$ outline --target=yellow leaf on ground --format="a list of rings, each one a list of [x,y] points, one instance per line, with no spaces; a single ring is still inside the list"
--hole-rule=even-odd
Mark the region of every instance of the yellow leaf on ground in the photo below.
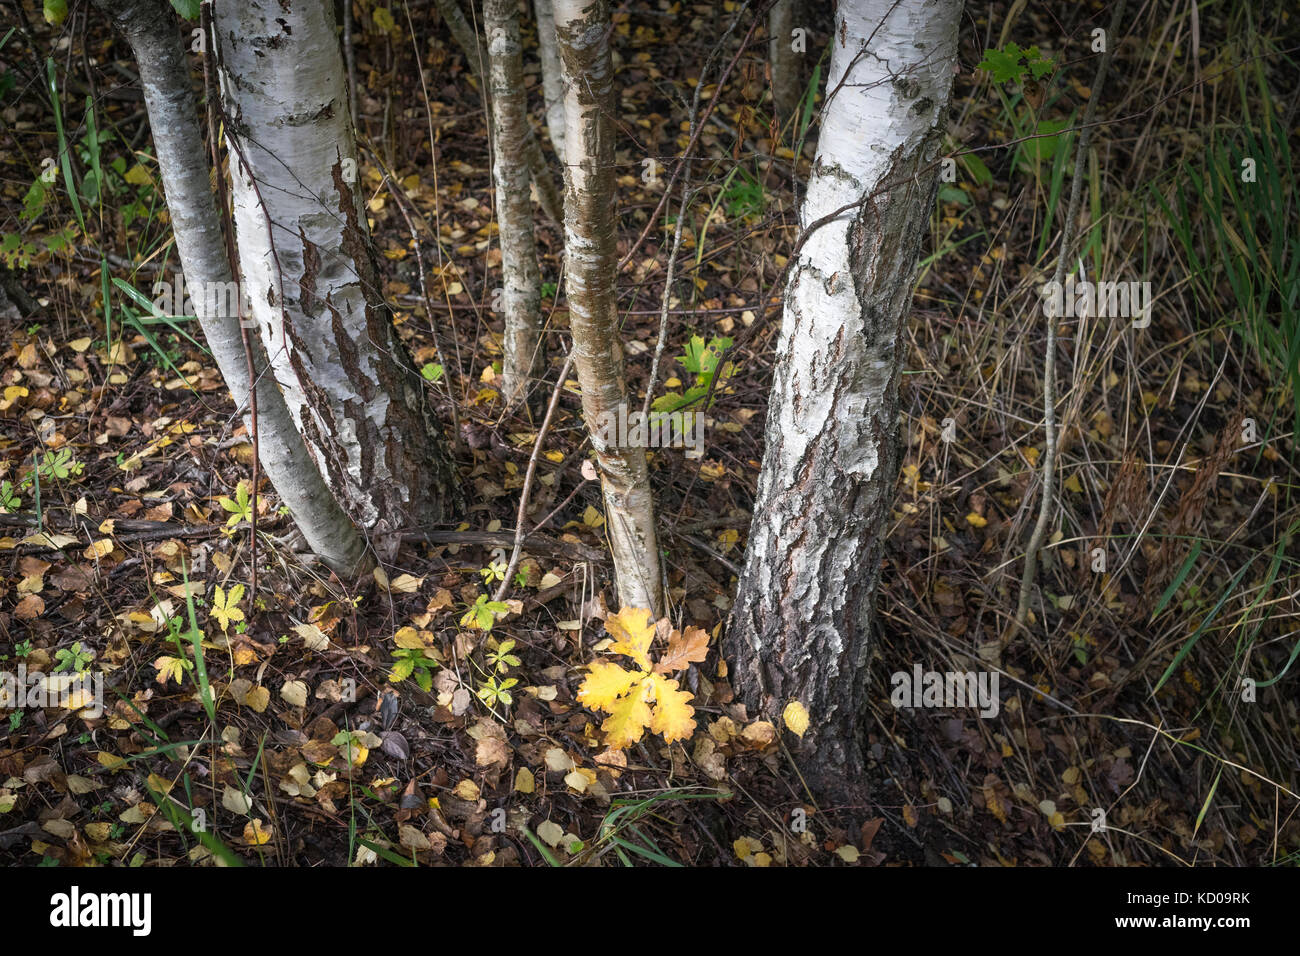
[[[652,720],[651,708],[640,693],[634,693],[622,698],[614,703],[610,716],[603,723],[601,728],[606,735],[606,745],[614,749],[623,749],[640,740],[646,727]]]
[[[514,783],[514,790],[519,793],[530,794],[535,791],[535,778],[532,772],[527,768],[520,767],[517,772]]]
[[[105,557],[111,553],[114,547],[113,542],[109,539],[105,538],[94,542],[84,551],[84,557],[88,560],[96,560]]]
[[[638,678],[636,673],[626,671],[614,662],[598,661],[591,666],[589,673],[578,691],[577,700],[589,708],[610,711],[614,708],[617,699],[629,691]]]
[[[425,579],[422,577],[415,577],[409,574],[404,573],[391,581],[390,590],[395,593],[413,593],[417,592]]]
[[[245,698],[245,704],[258,713],[264,712],[269,704],[270,696],[268,689],[262,686],[258,686],[249,690]]]
[[[810,724],[810,718],[806,708],[799,700],[791,700],[784,709],[782,716],[786,727],[793,733],[802,738]]]
[[[762,749],[771,745],[776,741],[777,734],[776,729],[771,722],[764,720],[756,720],[744,728],[741,734],[742,739],[750,746],[756,749]]]
[[[607,631],[616,641],[609,648],[611,653],[622,654],[631,658],[644,670],[650,670],[651,664],[648,653],[655,631],[652,617],[649,611],[626,607],[608,618],[604,624]]]
[[[394,642],[399,648],[410,649],[423,650],[426,646],[415,628],[408,626],[404,626],[397,631],[394,636]]]
[[[165,685],[169,679],[175,679],[178,685],[182,683],[182,679],[185,672],[184,666],[185,660],[168,656],[161,656],[153,662],[157,672],[157,678],[158,683]]]
[[[271,839],[272,832],[264,826],[263,821],[259,819],[254,819],[245,825],[243,832],[245,842],[251,846],[257,846],[265,844]]]
[[[216,587],[214,592],[213,605],[210,611],[210,617],[217,620],[223,632],[227,630],[230,623],[245,620],[244,612],[237,606],[245,593],[245,587],[241,584],[235,584],[227,595],[220,586]]]
[[[464,779],[459,782],[455,788],[453,788],[453,793],[459,798],[468,802],[476,801],[479,797],[480,793],[480,789],[474,781],[468,779]]]
[[[650,727],[652,731],[661,735],[667,743],[690,738],[695,731],[694,711],[690,704],[694,696],[688,692],[679,690],[677,681],[656,674],[648,677],[644,681],[654,686],[655,705]]]

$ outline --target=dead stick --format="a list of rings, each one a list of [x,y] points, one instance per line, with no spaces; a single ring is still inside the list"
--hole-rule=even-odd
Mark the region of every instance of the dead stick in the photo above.
[[[571,348],[559,373],[527,467],[524,483],[521,492],[512,553],[507,569],[493,600],[501,601],[509,587],[511,579],[519,564],[522,546],[525,535],[526,511],[535,474],[545,437],[551,425],[568,372],[572,365],[574,352]]]

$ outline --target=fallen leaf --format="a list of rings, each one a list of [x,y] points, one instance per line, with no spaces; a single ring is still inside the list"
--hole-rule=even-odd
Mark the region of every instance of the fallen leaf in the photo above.
[[[698,663],[706,660],[709,640],[708,633],[699,627],[688,626],[683,632],[674,631],[670,637],[668,646],[654,669],[657,673],[668,673],[684,669],[692,662]]]
[[[305,682],[298,680],[286,681],[280,691],[282,698],[292,705],[306,707],[308,696],[308,688]]]
[[[799,700],[792,700],[785,707],[782,714],[782,718],[785,725],[791,732],[802,738],[810,724],[810,718],[806,708]]]
[[[535,777],[528,768],[520,767],[516,774],[513,788],[515,792],[527,794],[531,794],[535,792]]]
[[[271,838],[272,832],[264,826],[263,821],[259,819],[254,819],[245,825],[243,832],[245,843],[251,846],[258,846],[266,844]]]

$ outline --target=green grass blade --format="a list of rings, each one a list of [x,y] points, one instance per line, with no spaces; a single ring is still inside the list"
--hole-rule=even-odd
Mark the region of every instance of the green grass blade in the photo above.
[[[526,837],[533,845],[552,868],[564,866],[554,854],[528,827],[525,826],[521,828]]]
[[[62,118],[56,76],[56,66],[53,58],[47,58],[47,73],[49,92],[51,97],[58,140],[60,163],[70,201],[83,235],[86,234],[86,224],[72,170],[70,151]]]
[[[1208,811],[1216,791],[1222,775],[1222,767],[1220,767],[1215,779],[1199,812],[1194,825],[1193,838],[1194,839]]]
[[[1180,649],[1162,675],[1152,692],[1154,694],[1159,691],[1178,666],[1186,657],[1232,594],[1240,581],[1258,556],[1256,552],[1237,573],[1208,615],[1202,620],[1195,631]]]
[[[1165,608],[1186,579],[1202,550],[1202,541],[1197,538],[1191,551],[1185,560],[1179,571],[1171,583],[1162,594],[1151,616],[1153,622]]]
[[[415,868],[417,865],[414,861],[401,856],[393,852],[387,848],[363,838],[359,838],[358,841],[361,845],[372,851],[382,858],[395,865],[407,868]]]

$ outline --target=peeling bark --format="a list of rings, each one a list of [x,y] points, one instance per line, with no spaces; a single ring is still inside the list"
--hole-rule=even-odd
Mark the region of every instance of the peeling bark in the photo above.
[[[540,277],[529,192],[530,171],[524,158],[526,142],[531,132],[527,116],[517,0],[484,0],[483,9],[488,45],[493,143],[493,170],[502,261],[503,291],[501,305],[504,315],[503,362],[503,396],[508,407],[524,399],[531,381],[540,378],[544,365],[540,334],[542,329]]]
[[[214,27],[230,149],[230,173],[242,279],[275,376],[291,415],[335,497],[362,528],[379,531],[430,526],[448,518],[454,505],[454,475],[448,448],[383,298],[369,237],[363,196],[357,186],[359,166],[332,4],[245,0],[214,7]]]
[[[797,762],[815,792],[832,799],[860,800],[865,792],[862,715],[865,711],[868,657],[876,588],[899,460],[898,387],[905,316],[911,299],[919,246],[935,197],[940,140],[955,64],[960,0],[845,0],[838,10],[819,147],[800,216],[804,228],[849,204],[857,204],[806,238],[788,283],[766,430],[766,446],[745,562],[727,641],[736,663],[736,682],[751,712],[774,716],[793,698],[807,706],[813,724],[794,750]]]
[[[130,44],[136,58],[173,231],[186,283],[194,289],[226,288],[232,277],[200,130],[188,66],[172,9],[162,0],[96,0]],[[274,379],[261,374],[257,386],[259,452],[261,464],[310,547],[334,570],[345,575],[363,570],[367,554],[363,538],[330,493],[312,461]],[[247,417],[249,406],[250,382],[238,315],[224,311],[226,296],[193,295],[194,308],[209,348],[239,410]],[[254,367],[260,371],[268,364],[258,341],[251,338]]]
[[[614,183],[613,72],[608,41],[610,15],[607,0],[553,0],[557,43],[563,71],[567,154],[565,204],[566,292],[584,415],[597,457],[606,508],[606,520],[621,605],[649,610],[658,618],[664,607],[653,503],[644,448],[621,448],[604,440],[599,424],[628,402],[616,301],[617,249]]]

